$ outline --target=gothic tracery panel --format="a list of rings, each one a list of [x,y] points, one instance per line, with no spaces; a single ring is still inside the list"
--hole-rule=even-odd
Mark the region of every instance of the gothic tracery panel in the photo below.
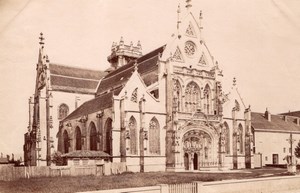
[[[68,115],[69,111],[69,107],[67,105],[63,103],[64,104],[61,104],[58,108],[58,119],[63,119]]]
[[[185,94],[185,111],[188,112],[195,112],[199,107],[200,109],[200,89],[198,85],[194,82],[190,82],[186,87]]]
[[[180,84],[178,80],[176,80],[174,81],[173,96],[173,106],[177,111],[181,111],[181,88]]]
[[[243,149],[244,145],[242,144],[244,144],[243,139],[243,134],[244,136],[243,130],[243,126],[240,124],[239,123],[238,130],[237,140],[238,146],[238,153],[243,154]]]

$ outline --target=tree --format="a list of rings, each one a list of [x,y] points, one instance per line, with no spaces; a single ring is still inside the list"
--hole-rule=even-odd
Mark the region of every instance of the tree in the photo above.
[[[52,161],[55,165],[60,166],[64,165],[64,160],[62,156],[61,158],[62,153],[58,151],[55,151],[52,155]]]
[[[300,141],[299,141],[295,149],[295,156],[298,158],[300,158]]]

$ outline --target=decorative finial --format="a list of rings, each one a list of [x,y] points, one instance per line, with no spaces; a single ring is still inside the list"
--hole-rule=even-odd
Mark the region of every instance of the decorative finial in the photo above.
[[[45,40],[44,36],[43,38],[43,33],[41,31],[39,39],[40,39],[39,45],[40,44],[42,47],[44,44],[43,40]]]
[[[188,10],[192,7],[191,0],[186,0],[186,7]]]
[[[124,44],[123,36],[121,36],[119,44],[122,45]]]
[[[199,24],[201,30],[202,29],[203,29],[202,25],[202,21],[203,17],[202,10],[200,10],[199,18],[199,22],[200,26]]]
[[[141,45],[140,40],[138,40],[137,45],[138,48],[141,49],[142,49]]]
[[[234,76],[233,81],[233,86],[236,86],[236,78]]]
[[[134,65],[134,70],[137,71],[138,69],[137,60]]]
[[[181,22],[180,17],[181,9],[180,8],[180,4],[178,5],[177,14],[177,30],[179,30],[179,26]]]

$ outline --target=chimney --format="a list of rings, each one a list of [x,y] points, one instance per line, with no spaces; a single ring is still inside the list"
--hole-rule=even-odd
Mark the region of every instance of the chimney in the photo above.
[[[269,109],[266,109],[265,113],[265,117],[270,123],[271,121],[271,115],[269,111],[267,110]]]

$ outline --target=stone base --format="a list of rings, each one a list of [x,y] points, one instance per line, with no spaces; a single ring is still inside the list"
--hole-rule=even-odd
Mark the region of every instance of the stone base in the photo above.
[[[287,165],[287,169],[289,173],[296,173],[296,165]]]

